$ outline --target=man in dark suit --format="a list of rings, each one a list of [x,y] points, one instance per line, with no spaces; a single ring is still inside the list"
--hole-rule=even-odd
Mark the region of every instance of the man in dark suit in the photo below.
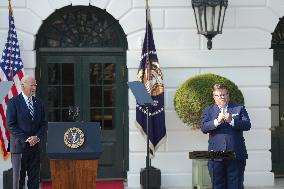
[[[215,103],[204,109],[201,118],[201,129],[203,133],[209,133],[208,148],[209,151],[235,151],[236,158],[232,160],[220,159],[214,161],[210,160],[208,162],[208,167],[211,178],[214,182],[213,185],[215,189],[243,189],[244,173],[246,164],[246,160],[248,157],[243,135],[243,131],[247,131],[250,130],[251,126],[250,120],[247,112],[244,106],[231,102],[230,101],[228,88],[222,84],[215,84],[213,88],[213,96]]]
[[[24,188],[25,182],[25,177],[27,172],[28,180],[27,185],[29,189],[39,189],[40,160],[40,152],[41,146],[40,142],[42,138],[45,134],[47,129],[47,122],[45,117],[45,113],[44,106],[42,102],[39,98],[34,96],[36,91],[36,81],[33,77],[29,76],[24,76],[21,81],[21,85],[22,93],[14,97],[9,100],[6,115],[7,113],[7,125],[11,135],[10,138],[10,147],[11,157],[13,172],[13,189],[20,189]]]

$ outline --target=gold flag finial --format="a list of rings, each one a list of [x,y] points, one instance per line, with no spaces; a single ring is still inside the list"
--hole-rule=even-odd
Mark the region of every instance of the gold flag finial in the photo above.
[[[147,21],[149,21],[149,17],[150,13],[148,0],[146,0],[146,13]]]
[[[11,4],[11,0],[9,0],[9,5],[8,6],[9,12],[12,16],[13,14],[13,10]]]

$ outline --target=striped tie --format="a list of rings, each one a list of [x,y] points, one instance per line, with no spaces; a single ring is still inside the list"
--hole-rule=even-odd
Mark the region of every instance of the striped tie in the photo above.
[[[30,114],[32,116],[32,120],[34,117],[34,110],[32,102],[32,97],[28,97],[28,107]]]

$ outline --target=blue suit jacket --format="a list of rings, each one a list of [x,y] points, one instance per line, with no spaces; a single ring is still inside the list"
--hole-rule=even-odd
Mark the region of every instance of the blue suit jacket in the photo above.
[[[6,113],[7,121],[7,126],[10,132],[10,149],[11,153],[20,153],[29,151],[33,150],[34,151],[40,151],[40,143],[37,143],[35,146],[31,147],[29,145],[26,141],[28,137],[35,135],[41,140],[45,134],[47,129],[47,122],[45,117],[45,113],[44,106],[41,100],[36,97],[32,97],[34,110],[34,118],[32,121],[32,117],[30,114],[26,103],[22,94],[18,94],[20,95],[14,97],[9,100],[7,109]]]
[[[220,112],[219,107],[215,104],[208,107],[203,111],[201,119],[201,129],[203,133],[209,133],[208,148],[209,151],[213,150],[214,151],[230,151],[228,150],[234,151],[236,155],[236,159],[247,159],[248,157],[246,148],[245,144],[245,140],[243,136],[243,131],[247,131],[250,130],[251,126],[250,120],[247,112],[244,106],[239,105],[235,103],[230,102],[228,105],[227,112],[231,114],[234,119],[234,126],[230,125],[231,124],[225,122],[216,127],[214,125],[214,118],[215,120]]]

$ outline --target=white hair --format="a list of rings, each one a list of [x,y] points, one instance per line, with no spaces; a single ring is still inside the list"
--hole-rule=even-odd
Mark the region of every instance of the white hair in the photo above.
[[[21,85],[22,85],[28,81],[29,79],[33,79],[34,81],[34,77],[29,75],[25,75],[21,80]]]

